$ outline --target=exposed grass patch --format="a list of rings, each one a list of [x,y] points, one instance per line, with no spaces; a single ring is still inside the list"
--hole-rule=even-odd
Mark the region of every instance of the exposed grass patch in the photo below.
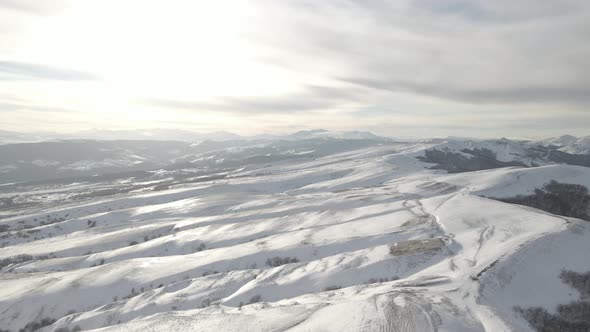
[[[416,252],[420,252],[432,250],[438,250],[445,245],[444,241],[438,238],[432,238],[434,239],[414,240],[404,241],[393,244],[390,248],[389,253],[394,256],[398,256],[416,253]]]

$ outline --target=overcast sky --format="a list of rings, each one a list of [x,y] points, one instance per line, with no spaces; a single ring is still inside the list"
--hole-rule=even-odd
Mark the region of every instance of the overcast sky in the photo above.
[[[394,0],[311,0],[307,1],[273,0],[157,1],[95,0],[55,1],[23,0],[0,0],[0,130],[70,132],[95,128],[124,129],[149,128],[178,128],[205,131],[226,130],[242,134],[290,132],[303,129],[368,130],[387,136],[481,136],[537,137],[563,134],[590,135],[590,1],[584,0]]]

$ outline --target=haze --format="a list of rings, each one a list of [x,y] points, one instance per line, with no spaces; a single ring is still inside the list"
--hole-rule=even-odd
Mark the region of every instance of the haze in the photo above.
[[[97,128],[115,129],[178,128],[203,132],[225,130],[241,134],[280,134],[315,128],[334,130],[366,130],[388,136],[413,136],[544,137],[565,134],[586,135],[589,124],[590,80],[585,73],[590,63],[590,4],[585,1],[468,1],[464,0],[344,1],[64,1],[0,0],[0,129],[15,131],[46,131],[66,133]]]

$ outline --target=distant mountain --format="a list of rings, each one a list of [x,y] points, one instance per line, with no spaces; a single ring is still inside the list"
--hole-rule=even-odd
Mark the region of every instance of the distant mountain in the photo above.
[[[325,138],[348,139],[359,139],[380,140],[387,139],[369,132],[357,131],[335,131],[335,132],[322,129],[316,130],[299,131],[295,133],[281,137],[287,139],[306,139]]]
[[[200,133],[186,130],[172,129],[152,129],[130,130],[113,130],[95,129],[76,133],[71,135],[72,138],[81,139],[114,140],[156,140],[177,141],[192,142],[206,140],[225,141],[241,139],[241,136],[231,133],[223,131],[218,131],[206,133]]]
[[[325,138],[348,139],[357,140],[361,139],[376,140],[386,140],[387,138],[378,136],[369,132],[357,131],[330,131],[322,129],[302,131],[286,135],[266,135],[244,136],[225,131],[218,131],[202,133],[188,130],[155,128],[155,129],[122,130],[94,129],[65,134],[53,133],[24,133],[9,131],[0,131],[0,144],[25,143],[49,141],[62,140],[83,139],[88,140],[146,140],[169,141],[195,142],[206,141],[231,141],[246,140],[250,141],[257,140],[262,140],[266,141],[275,140],[292,140]]]
[[[206,134],[172,133],[164,130],[150,132],[134,133],[111,132],[108,140],[64,140],[0,145],[0,183],[22,182],[129,172],[142,172],[165,168],[172,169],[188,168],[206,170],[239,167],[247,165],[278,162],[302,158],[318,158],[332,154],[375,146],[408,146],[415,158],[426,163],[423,167],[445,170],[452,173],[507,167],[533,167],[558,164],[564,164],[590,167],[590,154],[571,153],[566,150],[581,146],[585,139],[576,139],[575,143],[561,148],[549,143],[542,144],[524,141],[515,141],[504,138],[493,140],[461,139],[435,139],[422,142],[400,142],[363,132],[332,132],[325,130],[301,131],[290,135],[273,138],[246,138],[226,132],[219,132]],[[115,137],[135,137],[139,134],[152,139],[132,140],[119,140]],[[157,140],[152,137],[172,137],[177,140]]]
[[[181,169],[188,168],[203,171],[243,166],[252,164],[269,163],[302,158],[316,158],[336,153],[382,144],[382,140],[352,139],[336,139],[328,136],[324,138],[259,140],[238,139],[234,140],[220,140],[233,137],[231,134],[218,133],[198,138],[217,137],[218,140],[208,139],[193,142],[154,140],[95,140],[64,140],[0,145],[0,184],[5,183],[51,180],[130,172],[143,172],[165,168],[172,169]]]
[[[300,139],[302,139],[311,138],[315,136],[321,136],[325,135],[330,132],[326,131],[328,130],[319,129],[317,130],[309,130],[299,131],[289,135],[284,136],[287,138]]]
[[[558,137],[553,137],[539,141],[537,142],[543,144],[541,145],[546,145],[565,146],[573,144],[578,140],[578,138],[574,136],[570,135],[565,135]]]
[[[59,139],[62,137],[60,135],[47,133],[26,133],[16,132],[12,131],[0,130],[0,144],[24,143],[29,142],[38,142],[54,140]]]
[[[590,136],[587,136],[579,138],[571,135],[563,135],[563,136],[541,140],[532,143],[544,146],[551,146],[556,147],[560,151],[572,154],[590,154]]]

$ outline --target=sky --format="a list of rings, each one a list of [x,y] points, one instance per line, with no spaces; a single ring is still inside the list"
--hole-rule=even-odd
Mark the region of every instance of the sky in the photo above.
[[[385,136],[414,137],[453,136],[532,138],[565,134],[590,135],[590,2],[585,0],[392,0],[217,0],[213,1],[101,0],[0,0],[0,130],[28,132],[41,131],[68,133],[97,128],[116,130],[164,128],[206,132],[224,130],[246,135],[263,133],[274,134],[321,128],[332,130],[366,130]]]

